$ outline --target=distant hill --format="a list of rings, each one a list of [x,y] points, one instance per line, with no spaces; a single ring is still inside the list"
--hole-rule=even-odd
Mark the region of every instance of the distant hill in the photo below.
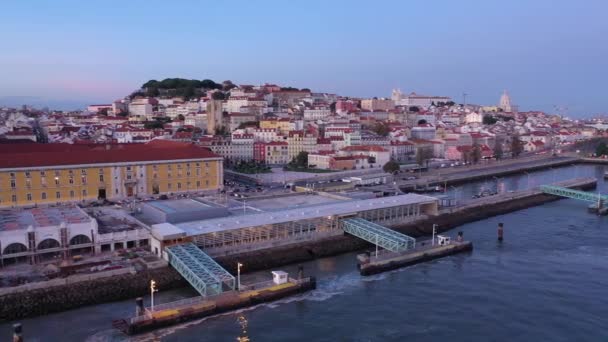
[[[139,95],[148,96],[179,96],[188,99],[202,96],[206,91],[214,89],[219,89],[221,90],[233,86],[231,81],[225,81],[221,84],[208,79],[202,80],[191,80],[180,78],[168,78],[161,81],[151,80],[145,83],[141,87],[142,91],[131,94],[132,98]]]

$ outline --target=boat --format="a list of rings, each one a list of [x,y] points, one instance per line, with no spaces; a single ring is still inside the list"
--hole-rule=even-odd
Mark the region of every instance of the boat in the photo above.
[[[608,179],[608,172],[607,170],[604,174],[604,179]]]

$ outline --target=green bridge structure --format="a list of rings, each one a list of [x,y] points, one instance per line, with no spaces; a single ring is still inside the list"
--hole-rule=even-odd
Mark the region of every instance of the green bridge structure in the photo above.
[[[395,252],[401,252],[415,248],[416,239],[388,228],[361,218],[351,218],[341,219],[342,229],[348,233],[385,249]]]
[[[608,204],[608,195],[604,195],[598,194],[577,190],[567,188],[558,186],[546,185],[542,185],[540,188],[543,193],[574,199],[594,203],[598,203],[600,208],[605,208]]]
[[[171,246],[166,248],[169,259],[169,263],[204,297],[219,294],[227,290],[235,290],[235,277],[223,268],[209,256],[198,247],[192,243]]]

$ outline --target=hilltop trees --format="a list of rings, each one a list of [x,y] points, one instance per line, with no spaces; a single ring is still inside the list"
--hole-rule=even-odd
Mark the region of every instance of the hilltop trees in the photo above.
[[[201,80],[191,80],[180,78],[168,78],[161,81],[154,80],[150,80],[142,85],[143,92],[135,92],[131,94],[131,98],[138,96],[158,96],[162,94],[169,96],[174,96],[183,97],[186,99],[203,96],[204,91],[216,89],[220,90],[224,88],[230,88],[233,84],[229,81],[225,81],[224,84],[219,84],[209,79]]]

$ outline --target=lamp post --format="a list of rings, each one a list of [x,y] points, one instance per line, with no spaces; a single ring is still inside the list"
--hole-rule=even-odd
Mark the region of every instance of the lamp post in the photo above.
[[[243,265],[242,263],[238,262],[237,263],[237,290],[241,291],[240,290],[241,285],[240,278],[240,270]]]
[[[151,280],[150,283],[151,301],[151,311],[154,311],[154,293],[158,291],[158,290],[156,287],[156,282],[153,280]]]

